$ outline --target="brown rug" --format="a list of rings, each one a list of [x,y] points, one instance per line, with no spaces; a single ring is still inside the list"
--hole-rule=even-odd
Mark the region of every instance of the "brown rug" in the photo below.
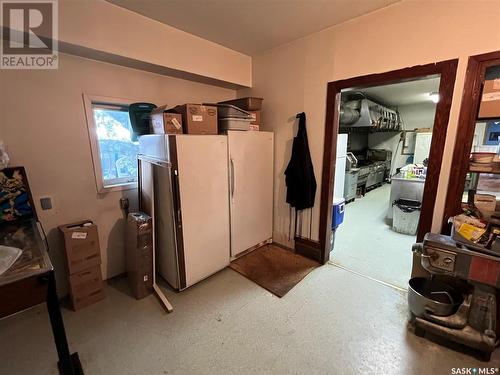
[[[275,245],[265,245],[237,259],[231,263],[230,267],[249,279],[277,296],[282,297],[303,279],[309,273],[321,264],[314,261],[284,249]]]

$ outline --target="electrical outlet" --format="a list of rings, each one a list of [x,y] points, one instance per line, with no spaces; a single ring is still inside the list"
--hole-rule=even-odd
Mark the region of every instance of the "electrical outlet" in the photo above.
[[[120,198],[120,208],[124,210],[128,210],[129,208],[129,199],[127,198]]]
[[[52,203],[52,198],[50,197],[43,197],[41,198],[40,199],[40,203],[42,210],[50,210],[53,208]]]

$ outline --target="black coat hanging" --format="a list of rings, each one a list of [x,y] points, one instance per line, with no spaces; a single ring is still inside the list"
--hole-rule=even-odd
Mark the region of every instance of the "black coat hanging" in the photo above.
[[[287,190],[286,202],[297,210],[301,210],[314,207],[315,195],[317,187],[314,171],[309,148],[306,127],[306,114],[303,112],[296,115],[299,120],[299,126],[297,134],[293,141],[291,158],[285,172],[285,179]]]

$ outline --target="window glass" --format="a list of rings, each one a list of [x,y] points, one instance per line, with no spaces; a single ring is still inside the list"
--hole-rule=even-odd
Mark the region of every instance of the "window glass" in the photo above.
[[[100,104],[93,103],[92,110],[96,129],[101,166],[103,183],[104,187],[114,186],[138,181],[137,180],[137,164],[138,142],[132,141],[132,128],[130,122],[127,106]]]

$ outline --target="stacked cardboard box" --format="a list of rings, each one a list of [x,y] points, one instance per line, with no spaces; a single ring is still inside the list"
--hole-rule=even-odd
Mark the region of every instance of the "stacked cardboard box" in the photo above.
[[[253,119],[251,123],[250,124],[250,130],[257,131],[261,130],[260,129],[261,123],[261,111],[259,110],[255,111],[248,111],[252,116]]]
[[[166,105],[154,109],[151,113],[151,133],[158,134],[183,134],[182,118],[182,114],[172,113],[167,112]]]
[[[497,79],[485,80],[483,89],[478,118],[496,118],[500,117],[500,80],[498,77]]]
[[[182,117],[182,121],[184,132],[185,134],[214,135],[218,134],[217,119],[217,107],[190,103],[188,104],[180,105],[168,110],[168,112],[180,114]]]
[[[220,102],[219,103],[235,105],[235,106],[244,110],[248,112],[253,116],[253,120],[250,124],[250,130],[259,131],[262,124],[261,121],[261,111],[263,99],[254,97],[243,97],[245,98],[234,99],[226,101]]]
[[[167,109],[166,105],[156,108],[151,112],[150,129],[150,133],[157,134],[184,134],[207,135],[216,135],[218,130],[217,127],[217,108],[213,106],[191,103],[180,105],[173,108]]]
[[[127,220],[127,233],[126,256],[127,276],[131,290],[136,299],[141,299],[152,293],[153,283],[153,247],[152,224],[152,219],[149,215],[142,213],[129,213]]]
[[[101,300],[105,297],[103,286],[101,271],[101,258],[97,227],[89,220],[84,220],[79,222],[58,226],[64,238],[66,260],[70,286],[70,295],[73,309],[77,310]]]

